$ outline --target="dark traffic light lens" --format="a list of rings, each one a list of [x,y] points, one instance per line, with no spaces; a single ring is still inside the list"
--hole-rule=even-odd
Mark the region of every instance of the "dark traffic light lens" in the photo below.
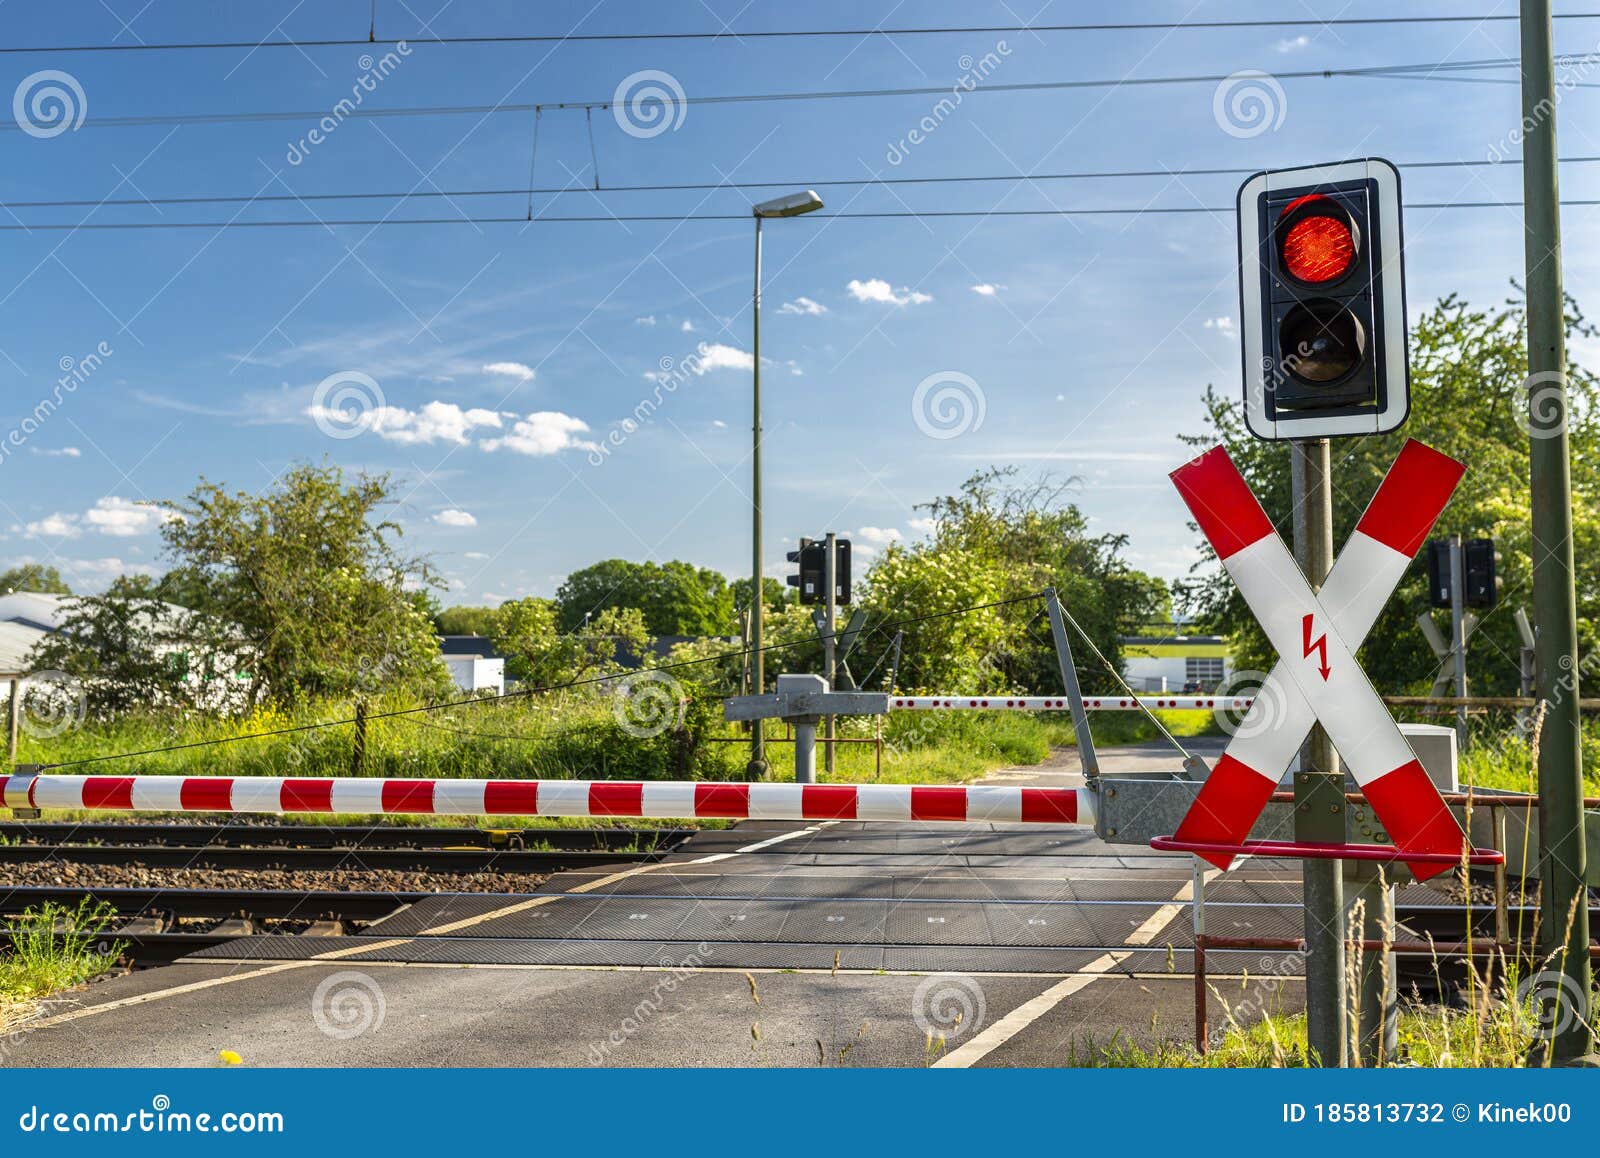
[[[1289,275],[1301,283],[1320,284],[1335,280],[1347,272],[1355,260],[1356,245],[1352,230],[1348,223],[1335,217],[1322,215],[1311,215],[1302,218],[1289,228],[1284,238],[1282,252],[1284,266]]]
[[[1279,331],[1281,357],[1284,368],[1296,378],[1311,384],[1324,385],[1336,382],[1350,374],[1365,358],[1367,340],[1366,333],[1358,318],[1347,307],[1331,301],[1314,301],[1294,306],[1284,318]]]

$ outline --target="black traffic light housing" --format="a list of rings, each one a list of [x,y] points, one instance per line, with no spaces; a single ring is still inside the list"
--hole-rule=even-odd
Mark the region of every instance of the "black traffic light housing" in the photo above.
[[[1499,590],[1502,582],[1496,572],[1501,556],[1493,540],[1485,538],[1466,540],[1463,546],[1463,599],[1467,606],[1478,608],[1493,608],[1497,603]]]
[[[1451,544],[1449,540],[1432,540],[1427,543],[1427,569],[1429,600],[1430,606],[1437,608],[1451,608]]]
[[[786,576],[786,584],[799,588],[799,601],[803,604],[825,604],[826,576],[826,543],[801,537],[798,550],[786,552],[787,562],[798,565],[799,574]],[[843,605],[851,603],[851,544],[849,539],[837,538],[835,542],[835,603]]]
[[[1259,173],[1244,183],[1239,194],[1241,317],[1247,426],[1256,437],[1270,440],[1375,433],[1395,429],[1406,419],[1409,403],[1398,171],[1386,160],[1365,160]]]

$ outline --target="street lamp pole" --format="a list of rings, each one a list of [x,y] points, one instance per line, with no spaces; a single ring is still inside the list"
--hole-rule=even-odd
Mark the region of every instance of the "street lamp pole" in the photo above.
[[[758,204],[753,207],[755,234],[752,355],[753,359],[752,401],[753,405],[752,442],[752,576],[750,638],[752,678],[750,692],[758,695],[764,693],[762,523],[762,474],[761,359],[760,336],[762,285],[762,224],[764,219],[797,216],[822,208],[823,203],[815,192],[807,190]],[[752,729],[751,756],[746,775],[752,780],[764,778],[767,772],[762,721],[755,720]]]

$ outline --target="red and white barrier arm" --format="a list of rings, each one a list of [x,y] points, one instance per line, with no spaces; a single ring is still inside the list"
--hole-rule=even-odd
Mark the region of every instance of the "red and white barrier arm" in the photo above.
[[[1006,710],[1037,711],[1069,710],[1069,701],[1065,697],[928,695],[890,697],[889,710]],[[1112,711],[1165,710],[1212,710],[1245,711],[1251,706],[1254,697],[1185,695],[1150,697],[1084,697],[1083,704],[1087,710]]]
[[[717,819],[923,821],[1093,824],[1093,793],[1086,789],[997,786],[943,786],[560,780],[510,780],[125,776],[71,776],[46,774],[0,777],[0,792],[7,807],[153,812],[492,815]]]
[[[1413,440],[1406,444],[1369,505],[1318,594],[1313,594],[1295,561],[1224,448],[1214,448],[1172,473],[1174,483],[1280,657],[1177,833],[1180,839],[1238,844],[1248,832],[1314,722],[1320,721],[1401,851],[1460,853],[1464,835],[1353,655],[1449,499],[1465,468],[1460,463]],[[1421,880],[1444,870],[1444,865],[1415,863],[1412,872]],[[1208,859],[1226,868],[1229,857],[1207,854]]]

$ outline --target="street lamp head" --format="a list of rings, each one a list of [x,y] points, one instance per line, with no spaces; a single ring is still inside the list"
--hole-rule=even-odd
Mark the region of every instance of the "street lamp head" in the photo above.
[[[815,191],[806,190],[787,195],[757,204],[753,208],[754,215],[759,218],[774,218],[799,216],[822,208],[824,203]]]

